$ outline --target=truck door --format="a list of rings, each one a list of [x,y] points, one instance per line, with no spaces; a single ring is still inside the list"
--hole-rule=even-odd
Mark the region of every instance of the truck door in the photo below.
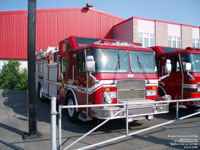
[[[181,85],[182,81],[182,77],[180,63],[179,58],[176,54],[176,56],[169,56],[166,58],[171,60],[172,67],[172,71],[169,77],[165,79],[165,85],[167,93],[172,96],[172,99],[181,99],[181,95],[182,87]]]
[[[78,89],[77,94],[77,98],[79,102],[79,104],[86,104],[86,91],[83,89],[86,89],[87,81],[86,77],[85,62],[85,58],[84,51],[81,51],[77,53],[77,77],[76,75],[77,83],[77,87]]]

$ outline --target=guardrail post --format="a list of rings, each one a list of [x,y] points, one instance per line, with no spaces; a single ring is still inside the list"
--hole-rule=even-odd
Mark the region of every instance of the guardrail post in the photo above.
[[[176,120],[180,119],[179,118],[179,102],[177,100],[176,105]]]
[[[51,99],[51,150],[56,150],[57,149],[56,144],[56,113],[57,115],[56,106],[56,99],[57,98],[53,97]]]
[[[62,117],[62,107],[60,104],[59,109],[59,150],[62,150],[62,131],[61,133],[62,127],[62,119],[61,121]]]
[[[127,137],[129,133],[128,130],[129,126],[128,119],[128,104],[126,104],[126,133]]]

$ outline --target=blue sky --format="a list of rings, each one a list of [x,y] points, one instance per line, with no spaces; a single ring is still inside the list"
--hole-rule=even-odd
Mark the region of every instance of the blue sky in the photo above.
[[[197,26],[200,26],[200,0],[37,0],[37,9],[58,8],[84,7],[88,2],[93,3],[93,8],[99,10],[118,16],[122,17],[127,19],[133,16],[144,18],[160,20],[172,22]],[[27,9],[28,5],[28,0],[0,0],[0,11],[23,10]]]

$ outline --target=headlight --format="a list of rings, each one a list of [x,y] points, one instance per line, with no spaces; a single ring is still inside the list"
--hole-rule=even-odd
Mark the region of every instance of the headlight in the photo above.
[[[111,104],[113,100],[113,98],[116,98],[116,92],[104,92],[104,102],[109,103],[107,104]]]
[[[103,92],[104,96],[103,101],[104,103],[111,104],[114,98],[116,98],[116,87],[104,87],[103,91],[104,89],[104,94]]]
[[[156,96],[156,90],[147,90],[146,92],[146,96]]]
[[[112,98],[108,96],[104,98],[104,101],[109,104],[113,103],[112,102]]]

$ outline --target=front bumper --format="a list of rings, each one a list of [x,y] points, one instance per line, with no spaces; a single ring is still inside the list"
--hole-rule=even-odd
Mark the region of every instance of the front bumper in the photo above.
[[[147,117],[151,115],[167,113],[169,112],[169,104],[164,102],[163,103],[155,104],[157,103],[145,104],[129,104],[124,102],[122,103],[128,104],[128,116],[129,118],[133,118],[133,120],[137,118],[138,117]],[[125,118],[126,116],[126,109],[118,114],[119,115],[114,115],[118,112],[123,109],[125,105],[123,106],[110,106],[102,107],[92,108],[92,116],[99,119],[108,119],[108,118],[112,119]],[[145,102],[148,100],[145,100],[141,102]]]

